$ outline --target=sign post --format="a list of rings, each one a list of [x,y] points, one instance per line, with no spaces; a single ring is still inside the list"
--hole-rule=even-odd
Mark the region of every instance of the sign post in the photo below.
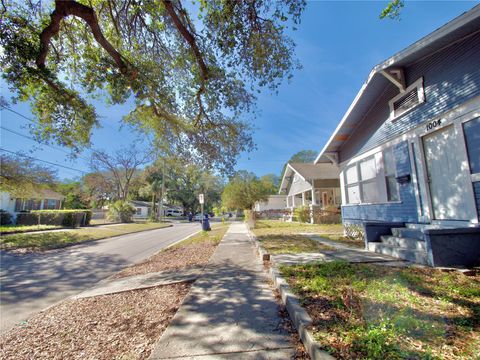
[[[199,194],[199,202],[201,205],[201,219],[203,225],[204,213],[204,194]]]

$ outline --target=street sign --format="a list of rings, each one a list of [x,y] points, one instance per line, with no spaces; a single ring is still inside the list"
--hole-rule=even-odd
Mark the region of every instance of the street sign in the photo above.
[[[200,204],[204,204],[204,194],[199,194],[199,202]]]

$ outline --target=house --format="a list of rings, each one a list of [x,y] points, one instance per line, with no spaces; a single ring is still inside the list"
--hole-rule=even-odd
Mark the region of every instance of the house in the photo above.
[[[0,209],[4,210],[14,215],[21,211],[38,210],[52,210],[61,209],[62,201],[64,200],[65,196],[49,189],[39,189],[36,193],[29,198],[18,198],[7,192],[1,192],[0,197]]]
[[[479,224],[480,202],[480,5],[472,9],[374,67],[344,116],[315,161],[317,165],[334,164],[339,166],[342,202],[342,220],[346,227],[360,224],[364,226],[366,249],[434,266],[471,266],[480,264],[480,229]]]
[[[151,213],[151,203],[149,202],[143,201],[133,200],[128,202],[135,208],[135,213],[133,216],[134,219],[147,219],[150,217]]]
[[[315,220],[314,212],[318,209],[335,209],[341,206],[341,196],[339,176],[339,165],[329,162],[315,164],[309,163],[288,163],[285,170],[281,183],[279,193],[286,193],[286,207],[292,215],[296,207],[305,206],[310,207],[311,213],[311,223]]]
[[[270,195],[267,200],[268,201],[257,201],[254,205],[254,211],[261,212],[261,211],[276,210],[284,210],[286,206],[286,195]]]

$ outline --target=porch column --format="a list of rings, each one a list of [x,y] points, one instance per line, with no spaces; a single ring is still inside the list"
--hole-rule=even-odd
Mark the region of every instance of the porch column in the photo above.
[[[305,192],[302,192],[302,206],[305,206]]]
[[[293,209],[295,206],[295,195],[292,195],[292,205],[291,205]]]
[[[312,187],[311,191],[312,205],[317,205],[316,202],[315,193],[315,189],[313,188]]]

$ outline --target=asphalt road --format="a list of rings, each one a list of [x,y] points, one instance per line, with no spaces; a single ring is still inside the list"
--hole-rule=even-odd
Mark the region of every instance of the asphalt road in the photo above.
[[[43,309],[92,286],[96,283],[129,265],[140,261],[168,246],[200,230],[200,224],[180,223],[171,227],[126,235],[108,239],[95,241],[66,248],[54,250],[42,253],[14,254],[3,251],[0,252],[0,333],[5,332],[17,323],[22,322]]]

